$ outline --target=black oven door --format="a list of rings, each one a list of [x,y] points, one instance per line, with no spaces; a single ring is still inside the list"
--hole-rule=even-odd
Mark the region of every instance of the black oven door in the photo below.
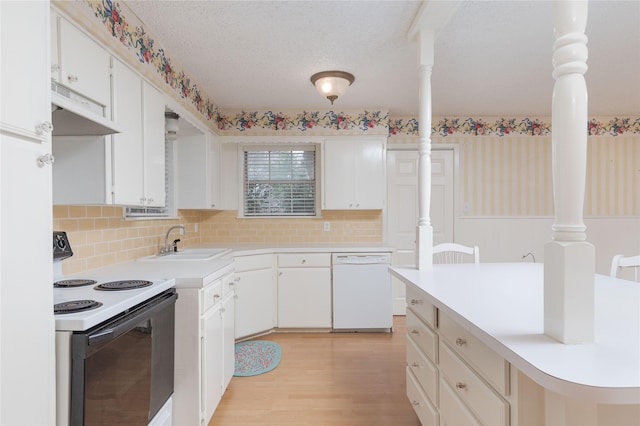
[[[72,337],[71,426],[94,425],[147,425],[153,417],[173,393],[174,365],[174,318],[177,295],[175,289],[170,289],[112,319],[84,332],[74,333]]]

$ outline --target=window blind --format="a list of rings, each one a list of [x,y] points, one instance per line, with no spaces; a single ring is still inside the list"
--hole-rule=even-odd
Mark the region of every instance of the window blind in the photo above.
[[[315,146],[307,146],[301,147],[297,146],[293,149],[277,148],[248,148],[244,150],[244,216],[316,216],[316,153]]]

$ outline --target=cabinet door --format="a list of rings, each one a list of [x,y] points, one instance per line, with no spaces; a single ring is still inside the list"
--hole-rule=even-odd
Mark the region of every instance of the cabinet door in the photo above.
[[[1,10],[0,58],[2,65],[0,76],[1,97],[0,112],[0,130],[14,132],[36,139],[49,140],[50,133],[42,130],[41,124],[51,122],[50,104],[49,49],[48,41],[49,18],[48,3],[36,2],[17,2],[3,1]]]
[[[119,61],[114,59],[113,63],[114,85],[114,99],[113,118],[115,122],[123,131],[112,136],[113,194],[114,204],[133,205],[143,205],[144,192],[143,179],[143,160],[144,156],[142,126],[142,81],[138,75]]]
[[[223,350],[222,346],[223,340],[223,331],[220,304],[218,304],[207,311],[203,316],[202,355],[201,359],[202,365],[202,382],[201,391],[202,405],[204,413],[204,424],[208,423],[222,396],[222,376]]]
[[[2,195],[2,207],[0,215],[0,318],[2,341],[0,396],[1,424],[25,424],[25,413],[29,413],[28,424],[54,424],[53,408],[55,404],[54,321],[52,308],[53,294],[51,282],[52,267],[51,242],[52,222],[51,205],[51,165],[38,167],[37,158],[50,152],[50,144],[46,142],[35,142],[18,138],[11,135],[0,134],[0,191]],[[4,18],[6,2],[0,2]],[[18,303],[19,300],[29,300],[28,304]]]
[[[235,289],[237,296],[236,302],[235,329],[235,335],[236,339],[272,329],[275,324],[275,286],[274,286],[272,269],[270,268],[236,273],[236,284]]]
[[[223,363],[222,367],[223,375],[223,393],[233,376],[235,368],[235,292],[228,292],[223,301],[222,311],[223,311],[222,321],[223,333]]]
[[[325,141],[324,148],[324,209],[350,209],[353,205],[354,186],[353,171],[354,165],[353,150],[350,144],[343,140]]]
[[[386,186],[384,170],[385,170],[384,163],[383,142],[378,140],[367,140],[354,143],[354,149],[355,167],[353,168],[354,174],[354,208],[359,209],[382,209],[384,205]]]
[[[108,52],[77,28],[63,18],[59,18],[59,49],[61,73],[60,83],[104,106],[110,106],[110,56]]]
[[[209,188],[208,207],[210,208],[221,209],[221,196],[220,181],[221,177],[220,172],[220,142],[214,134],[209,132],[208,135],[209,140],[208,163],[208,178]]]
[[[165,100],[163,95],[157,90],[144,81],[143,84],[143,129],[144,151],[144,171],[145,205],[165,207],[166,192],[165,185],[165,125],[164,113],[165,111]]]
[[[281,268],[278,272],[278,328],[331,328],[331,274],[329,268]]]

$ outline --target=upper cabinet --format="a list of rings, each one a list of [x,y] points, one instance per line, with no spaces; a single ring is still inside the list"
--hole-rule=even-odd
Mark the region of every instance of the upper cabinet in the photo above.
[[[193,127],[182,118],[180,118],[179,131],[176,142],[177,174],[178,187],[177,194],[177,208],[192,209],[220,209],[220,144],[216,136],[208,131],[202,131]]]
[[[44,10],[41,4],[15,4],[21,2],[3,2],[2,15],[0,59],[2,64],[1,81],[0,130],[17,134],[25,137],[48,142],[51,134],[50,89],[47,46],[48,10]]]
[[[342,137],[344,138],[326,138],[323,148],[324,155],[323,168],[323,208],[329,210],[355,210],[380,209],[384,208],[386,198],[384,153],[385,138]]]
[[[98,108],[101,106],[108,109],[110,104],[110,56],[108,52],[79,29],[62,17],[52,12],[51,31],[52,35],[51,42],[52,51],[51,58],[51,71],[52,79],[61,85],[83,96],[96,103]]]
[[[113,97],[114,101],[113,114],[115,123],[122,128],[123,132],[112,136],[113,203],[132,206],[164,206],[166,197],[165,186],[165,155],[164,122],[165,100],[163,95],[120,61],[113,59]]]

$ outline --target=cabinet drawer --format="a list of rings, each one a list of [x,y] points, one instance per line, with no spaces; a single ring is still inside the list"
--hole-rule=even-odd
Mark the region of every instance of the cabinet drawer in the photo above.
[[[509,405],[489,386],[464,363],[446,343],[439,344],[440,352],[439,364],[443,378],[451,386],[451,390],[463,400],[483,423],[489,425],[507,425],[509,422]]]
[[[421,351],[425,353],[434,363],[437,363],[437,335],[411,310],[407,310],[406,315],[406,320],[407,336],[409,336]]]
[[[509,395],[509,363],[506,361],[460,325],[444,314],[440,312],[438,324],[438,328],[441,336],[450,343],[451,347],[474,367],[493,387],[504,395]]]
[[[278,254],[278,267],[331,267],[331,253],[295,253],[293,254]]]
[[[201,310],[203,314],[209,309],[221,300],[222,296],[222,280],[216,280],[211,284],[206,286],[203,290],[203,294]]]
[[[406,368],[407,396],[414,410],[419,418],[421,425],[424,426],[432,425],[437,426],[439,423],[439,415],[436,409],[423,392],[419,383],[409,368]]]
[[[415,376],[430,400],[435,404],[437,404],[437,388],[438,374],[435,366],[420,350],[417,346],[411,339],[407,339],[407,351],[406,355],[407,359],[407,366]]]
[[[435,307],[427,301],[426,296],[419,290],[411,285],[407,285],[406,290],[406,300],[407,306],[413,310],[426,324],[435,329]]]
[[[473,415],[462,401],[457,396],[454,390],[450,387],[446,381],[440,378],[440,404],[441,424],[442,426],[449,425],[479,425],[481,424]]]
[[[273,266],[273,254],[264,254],[262,255],[240,256],[234,258],[234,268],[236,272],[248,271],[253,270],[272,268]]]

